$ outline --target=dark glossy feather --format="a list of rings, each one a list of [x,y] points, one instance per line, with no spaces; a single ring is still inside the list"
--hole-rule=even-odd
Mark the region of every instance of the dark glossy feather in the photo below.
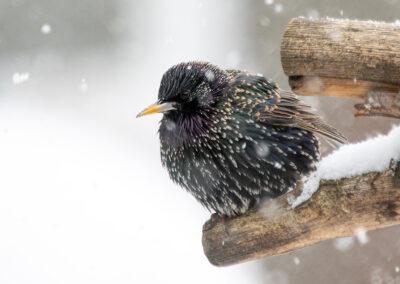
[[[279,89],[275,84],[265,79],[264,77],[247,73],[240,73],[234,77],[230,85],[230,93],[237,97],[238,102],[237,106],[243,108],[250,115],[258,121],[278,126],[296,127],[320,134],[339,143],[346,143],[347,139],[335,129],[327,124],[315,113],[311,107],[306,105],[298,99],[296,95],[290,92]]]

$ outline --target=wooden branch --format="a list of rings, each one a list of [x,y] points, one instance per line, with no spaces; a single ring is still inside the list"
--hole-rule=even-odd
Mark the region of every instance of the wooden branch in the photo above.
[[[339,20],[295,18],[288,25],[281,44],[281,59],[283,70],[288,76],[307,75],[316,75],[324,77],[351,79],[382,82],[396,85],[400,85],[400,25],[391,24],[382,22]]]
[[[257,209],[251,210],[248,214],[227,220],[224,228],[221,218],[214,216],[203,225],[203,247],[206,255],[212,264],[220,266],[228,265],[263,257],[291,252],[297,249],[329,239],[353,235],[357,229],[361,227],[367,231],[400,224],[400,161],[397,166],[381,173],[373,172],[360,176],[333,181],[322,181],[319,190],[306,202],[292,209],[287,200],[298,196],[299,188],[276,199],[264,202]]]
[[[323,96],[355,98],[365,98],[366,95],[371,92],[379,92],[382,97],[387,93],[392,94],[400,93],[400,86],[379,82],[375,82],[360,80],[325,77],[313,76],[291,76],[289,79],[289,83],[293,91],[298,94],[312,96]]]
[[[289,83],[293,91],[301,95],[317,95],[341,97],[365,98],[365,104],[356,105],[357,116],[366,115],[379,115],[400,118],[400,25],[367,21],[359,21],[324,19],[316,20],[297,18],[290,22],[284,34],[281,46],[281,60],[284,72],[289,76]],[[374,103],[371,103],[371,98],[374,98]]]
[[[400,93],[398,92],[394,93],[386,92],[383,94],[379,91],[369,91],[366,96],[365,103],[361,104],[355,104],[356,112],[355,116],[371,116],[376,115],[383,116],[392,117],[400,119]]]

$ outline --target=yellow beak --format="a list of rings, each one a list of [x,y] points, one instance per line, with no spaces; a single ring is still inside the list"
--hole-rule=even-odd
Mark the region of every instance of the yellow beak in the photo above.
[[[139,117],[150,114],[157,113],[162,113],[171,110],[175,109],[175,108],[172,103],[166,102],[168,103],[157,104],[153,104],[148,107],[137,115],[137,117]]]

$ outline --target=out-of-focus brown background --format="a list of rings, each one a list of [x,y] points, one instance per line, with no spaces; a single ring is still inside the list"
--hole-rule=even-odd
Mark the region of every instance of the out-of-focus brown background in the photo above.
[[[267,76],[284,88],[289,88],[281,67],[279,49],[281,37],[288,22],[295,16],[345,18],[393,22],[400,19],[400,1],[396,0],[331,0],[199,1],[174,0],[170,1],[87,0],[77,1],[53,1],[9,0],[0,3],[0,283],[268,283],[400,283],[400,227],[395,227],[367,233],[367,239],[354,237],[324,242],[287,255],[274,257],[226,268],[216,268],[207,262],[201,248],[201,225],[210,216],[194,199],[171,182],[160,164],[157,131],[159,116],[136,120],[134,115],[156,99],[160,79],[164,71],[172,65],[185,60],[206,60],[225,68],[244,69]],[[385,118],[353,118],[353,99],[303,98],[321,113],[327,121],[342,131],[352,141],[357,141],[389,131],[395,121]],[[324,153],[333,150],[324,144]]]

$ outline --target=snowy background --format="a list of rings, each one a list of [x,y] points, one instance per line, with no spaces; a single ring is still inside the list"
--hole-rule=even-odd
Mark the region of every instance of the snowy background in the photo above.
[[[210,215],[188,194],[173,184],[161,167],[157,131],[160,115],[135,119],[136,114],[156,99],[159,83],[163,72],[172,65],[185,60],[206,60],[225,68],[238,68],[264,74],[288,89],[287,80],[281,68],[279,52],[280,41],[286,24],[294,16],[371,19],[392,22],[399,20],[400,0],[345,1],[341,0],[190,1],[184,0],[164,1],[92,0],[70,1],[9,0],[0,2],[0,283],[316,283],[400,283],[400,228],[396,227],[318,244],[284,256],[278,256],[225,268],[217,268],[207,262],[201,247],[201,228]],[[393,120],[382,118],[353,118],[353,99],[304,98],[328,120],[354,142],[390,131]],[[324,146],[325,154],[332,150]]]

